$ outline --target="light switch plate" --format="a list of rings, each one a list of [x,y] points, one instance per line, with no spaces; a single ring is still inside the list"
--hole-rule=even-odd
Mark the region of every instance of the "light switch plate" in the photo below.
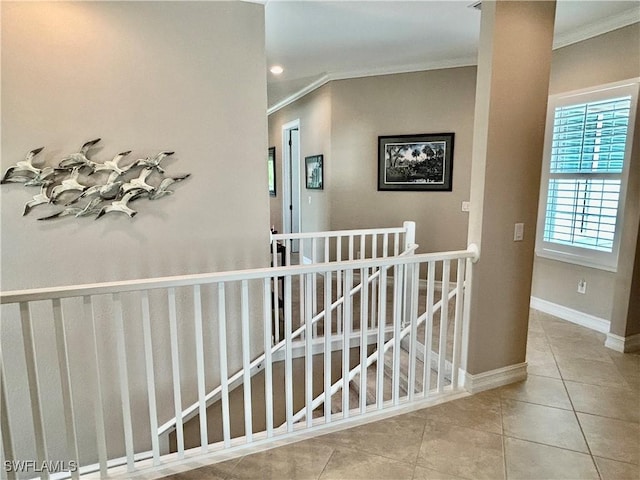
[[[522,241],[524,237],[524,223],[517,223],[515,224],[514,233],[514,241]]]

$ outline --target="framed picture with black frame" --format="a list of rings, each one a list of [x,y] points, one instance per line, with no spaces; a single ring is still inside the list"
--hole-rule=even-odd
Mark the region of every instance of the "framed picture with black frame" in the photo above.
[[[276,196],[276,148],[271,146],[268,150],[268,184],[269,194],[272,198]]]
[[[314,189],[323,190],[323,155],[315,155],[306,157],[305,158],[306,187],[308,189]]]
[[[452,191],[452,179],[454,140],[455,133],[438,133],[436,134],[423,134],[384,136],[378,136],[378,191]]]

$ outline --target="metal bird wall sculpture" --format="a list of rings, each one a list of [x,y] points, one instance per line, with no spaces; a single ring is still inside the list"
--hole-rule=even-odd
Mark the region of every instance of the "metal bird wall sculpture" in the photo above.
[[[23,216],[28,214],[34,207],[39,205],[51,203],[51,199],[47,192],[48,188],[47,185],[43,185],[39,194],[33,196],[33,199],[26,203],[23,212]]]
[[[150,156],[143,159],[139,159],[135,162],[139,165],[148,168],[155,168],[160,173],[164,175],[165,171],[161,166],[160,168],[160,163],[165,157],[173,155],[176,152],[170,151],[162,151],[154,156]]]
[[[98,138],[84,143],[79,152],[71,154],[62,159],[59,163],[59,168],[64,169],[68,169],[76,167],[82,167],[86,166],[93,169],[94,162],[90,161],[87,156],[89,150],[102,139]]]
[[[159,165],[162,160],[174,154],[174,151],[164,151],[138,159],[127,165],[122,166],[121,162],[132,151],[124,151],[101,163],[89,158],[90,151],[101,139],[97,138],[83,144],[79,152],[64,155],[57,165],[37,167],[33,165],[34,158],[42,151],[44,146],[28,152],[24,159],[9,167],[0,180],[0,184],[12,184],[21,183],[26,187],[40,187],[40,193],[34,195],[24,206],[23,217],[38,205],[46,214],[46,205],[65,207],[57,211],[49,210],[49,214],[38,218],[38,220],[52,220],[64,217],[78,217],[93,216],[97,219],[111,212],[123,213],[132,218],[138,213],[127,204],[141,198],[156,200],[175,193],[168,187],[187,178],[190,174],[171,176],[165,175],[166,171]]]
[[[33,166],[32,162],[34,157],[45,148],[41,147],[28,152],[23,161],[19,161],[14,165],[8,168],[0,181],[0,183],[17,182],[21,182],[23,183],[33,178],[41,172],[41,170]],[[24,178],[26,180],[16,180]]]

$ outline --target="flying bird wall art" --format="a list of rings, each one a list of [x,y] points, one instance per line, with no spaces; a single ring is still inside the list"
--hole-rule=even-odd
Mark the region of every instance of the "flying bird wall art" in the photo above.
[[[168,175],[160,163],[165,158],[173,155],[174,151],[164,151],[127,163],[125,159],[132,151],[124,151],[103,162],[92,159],[91,150],[102,140],[98,138],[84,143],[78,152],[64,155],[56,166],[39,165],[35,160],[44,147],[33,149],[24,158],[8,168],[0,180],[0,184],[13,184],[20,183],[27,187],[40,187],[40,192],[33,195],[24,207],[23,216],[28,214],[41,205],[53,205],[61,208],[44,216],[40,216],[37,220],[51,220],[66,217],[92,216],[98,219],[111,212],[124,214],[132,219],[138,212],[128,204],[142,198],[153,201],[175,193],[168,187],[187,178],[191,174]]]

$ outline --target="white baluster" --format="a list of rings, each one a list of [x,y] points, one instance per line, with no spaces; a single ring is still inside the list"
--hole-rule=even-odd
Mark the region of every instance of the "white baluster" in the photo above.
[[[292,303],[291,286],[292,280],[290,274],[285,277],[285,354],[285,409],[287,428],[287,432],[293,432],[293,404],[292,365]]]
[[[199,414],[201,451],[205,454],[208,450],[208,437],[206,404],[204,350],[203,337],[201,290],[200,285],[194,285],[193,289],[194,311],[194,323],[196,354],[197,382],[198,388]]]
[[[342,393],[342,407],[343,419],[349,417],[349,412],[350,408],[349,401],[350,394],[349,379],[348,377],[350,368],[350,336],[352,328],[353,317],[352,312],[352,296],[351,292],[353,283],[353,270],[349,269],[345,271],[345,285],[344,289],[345,293],[344,306],[343,347],[342,356],[342,378],[343,382]]]
[[[377,292],[377,288],[378,278],[374,278],[371,283],[371,318],[370,325],[371,329],[375,329],[377,321],[377,297],[376,299]],[[377,256],[377,234],[372,234],[372,254],[371,258],[376,260]],[[375,269],[373,269],[371,274],[375,273]]]
[[[126,348],[124,330],[124,324],[120,294],[116,293],[112,297],[114,306],[117,350],[121,395],[121,399],[123,418],[123,425],[125,441],[125,448],[127,459],[127,471],[134,471],[134,455],[133,434],[131,413],[127,363]]]
[[[318,314],[317,303],[317,294],[316,296],[317,288],[317,281],[315,273],[312,277],[312,289],[313,295],[311,296],[312,308],[312,312],[314,316],[317,312]],[[312,262],[314,265],[318,263],[317,260],[316,249],[317,251],[317,239],[314,237],[312,240]],[[318,334],[318,326],[317,322],[313,324],[313,338],[317,338]]]
[[[454,329],[454,338],[452,364],[452,369],[451,384],[453,389],[458,389],[458,374],[460,363],[461,336],[464,293],[464,281],[465,259],[458,259],[456,282],[456,299],[455,306]]]
[[[251,358],[250,343],[249,314],[249,305],[248,282],[246,279],[241,282],[241,312],[242,334],[242,348],[243,368],[244,372],[243,379],[244,405],[244,412],[245,434],[246,443],[251,443],[253,431],[252,422],[252,407],[250,362]]]
[[[403,265],[394,265],[393,310],[393,329],[394,333],[393,350],[393,363],[392,392],[393,404],[396,405],[399,403],[400,393],[400,355],[401,341],[400,337],[402,318],[402,291]]]
[[[410,280],[409,284],[411,288],[409,301],[410,305],[409,310],[410,333],[409,366],[408,389],[408,395],[411,402],[414,398],[415,391],[416,371],[417,343],[417,329],[418,307],[419,283],[419,270],[420,266],[417,262],[406,266],[407,274]]]
[[[103,401],[101,381],[100,367],[96,319],[92,299],[90,296],[83,296],[84,317],[91,327],[92,331],[93,351],[93,358],[95,369],[95,389],[94,406],[93,411],[95,416],[96,432],[96,440],[100,470],[101,479],[107,476],[107,456]]]
[[[20,312],[27,374],[35,439],[37,460],[41,464],[48,460],[48,455],[45,436],[44,423],[41,406],[41,401],[35,350],[29,304],[25,302],[20,302]],[[49,478],[48,472],[43,472],[43,478]]]
[[[423,381],[424,389],[424,396],[427,397],[431,388],[431,370],[432,372],[431,361],[432,355],[434,303],[435,279],[435,262],[428,262],[426,308],[427,317],[425,321],[425,341],[424,364],[424,377]]]
[[[369,289],[368,282],[369,277],[368,272],[370,271],[366,268],[361,270],[361,281],[360,304],[361,313],[360,320],[360,364],[361,368],[360,375],[360,391],[359,395],[360,413],[364,414],[366,410],[367,384],[367,367],[366,362],[367,358],[368,332],[367,324],[368,324]]]
[[[221,281],[218,285],[218,342],[220,369],[221,392],[222,410],[223,434],[224,448],[230,448],[231,444],[230,432],[229,395],[228,369],[227,360],[227,345],[226,322],[226,305],[225,284]]]
[[[4,364],[2,352],[2,345],[0,340],[0,438],[2,441],[0,444],[0,450],[1,458],[0,469],[1,479],[14,480],[16,476],[14,469],[3,469],[5,461],[11,462],[15,460],[13,444],[9,421],[7,394],[6,377],[4,370]]]
[[[278,277],[274,277],[272,285],[273,285],[272,292],[272,299],[274,323],[274,339],[273,344],[277,343],[280,339],[279,325],[280,321],[280,311],[279,307],[280,303],[279,296],[279,290]],[[274,268],[279,266],[277,259],[278,257],[277,250],[277,243],[275,240],[272,245],[273,264]],[[283,258],[283,262],[287,260]],[[286,245],[286,242],[282,245]]]
[[[343,293],[342,271],[340,268],[336,273],[336,284],[337,294],[336,299],[338,300],[342,297]],[[336,332],[339,336],[342,332],[343,326],[343,305],[339,305],[336,312],[337,328]],[[341,263],[342,259],[342,237],[338,236],[336,238],[336,261]]]
[[[277,276],[271,279],[266,277],[263,281],[263,298],[264,300],[263,307],[264,341],[265,361],[265,404],[266,426],[266,433],[268,438],[273,437],[273,396],[272,351],[271,339],[272,335],[271,331],[272,319],[270,303],[270,286],[271,282],[277,283]]]
[[[312,319],[312,310],[311,297],[315,292],[313,286],[315,274],[305,274],[306,281],[305,290],[305,327],[306,331],[305,342],[305,393],[306,423],[308,429],[312,426],[313,418],[312,414],[313,388],[313,358],[312,329],[311,325]]]
[[[69,368],[68,350],[65,332],[63,312],[60,299],[53,299],[52,303],[58,361],[62,399],[65,422],[69,459],[75,461],[79,466],[79,458],[76,427],[71,386],[71,378]],[[70,475],[75,479],[79,478],[79,470],[75,469]]]
[[[299,275],[299,296],[298,294],[299,302],[299,327],[302,327],[304,322],[305,300],[304,293],[304,280],[303,275]],[[300,262],[301,266],[304,262],[304,254],[303,245],[304,239],[300,239]],[[304,332],[301,338],[304,338]]]
[[[324,262],[327,263],[330,261],[330,238],[331,237],[327,236],[324,239]]]
[[[379,318],[378,325],[377,350],[377,380],[376,384],[377,388],[376,396],[377,408],[379,410],[383,408],[384,396],[384,350],[386,322],[387,294],[387,268],[380,268],[379,290],[378,317]]]
[[[276,240],[272,240],[271,247],[271,254],[272,258],[271,262],[273,267],[275,268],[280,266],[278,260],[277,246],[278,244]]]
[[[286,239],[288,240],[285,240],[285,247],[286,245],[285,252],[285,257],[286,259],[284,264],[287,265],[291,265],[291,255],[293,244],[293,243],[290,239]]]
[[[153,464],[157,466],[160,463],[159,458],[159,441],[157,433],[158,429],[154,366],[150,316],[149,299],[148,291],[145,290],[141,292],[141,300],[143,331],[146,374],[150,424],[151,439],[153,459]]]
[[[176,302],[176,295],[175,288],[169,288],[167,292],[168,296],[170,336],[172,366],[173,388],[174,406],[174,410],[176,421],[176,434],[178,453],[179,458],[184,458],[184,429],[182,415],[181,384],[180,377],[180,368],[177,323]]]
[[[332,311],[331,307],[332,289],[332,273],[327,271],[324,275],[324,311],[325,313],[324,322],[324,407],[325,423],[331,423],[331,374],[332,352]]]
[[[448,297],[449,293],[450,265],[450,261],[448,260],[443,261],[442,282],[442,290],[440,314],[440,328],[438,373],[438,392],[440,393],[444,390],[444,385],[446,369],[446,353],[448,329],[448,307],[449,301]]]

